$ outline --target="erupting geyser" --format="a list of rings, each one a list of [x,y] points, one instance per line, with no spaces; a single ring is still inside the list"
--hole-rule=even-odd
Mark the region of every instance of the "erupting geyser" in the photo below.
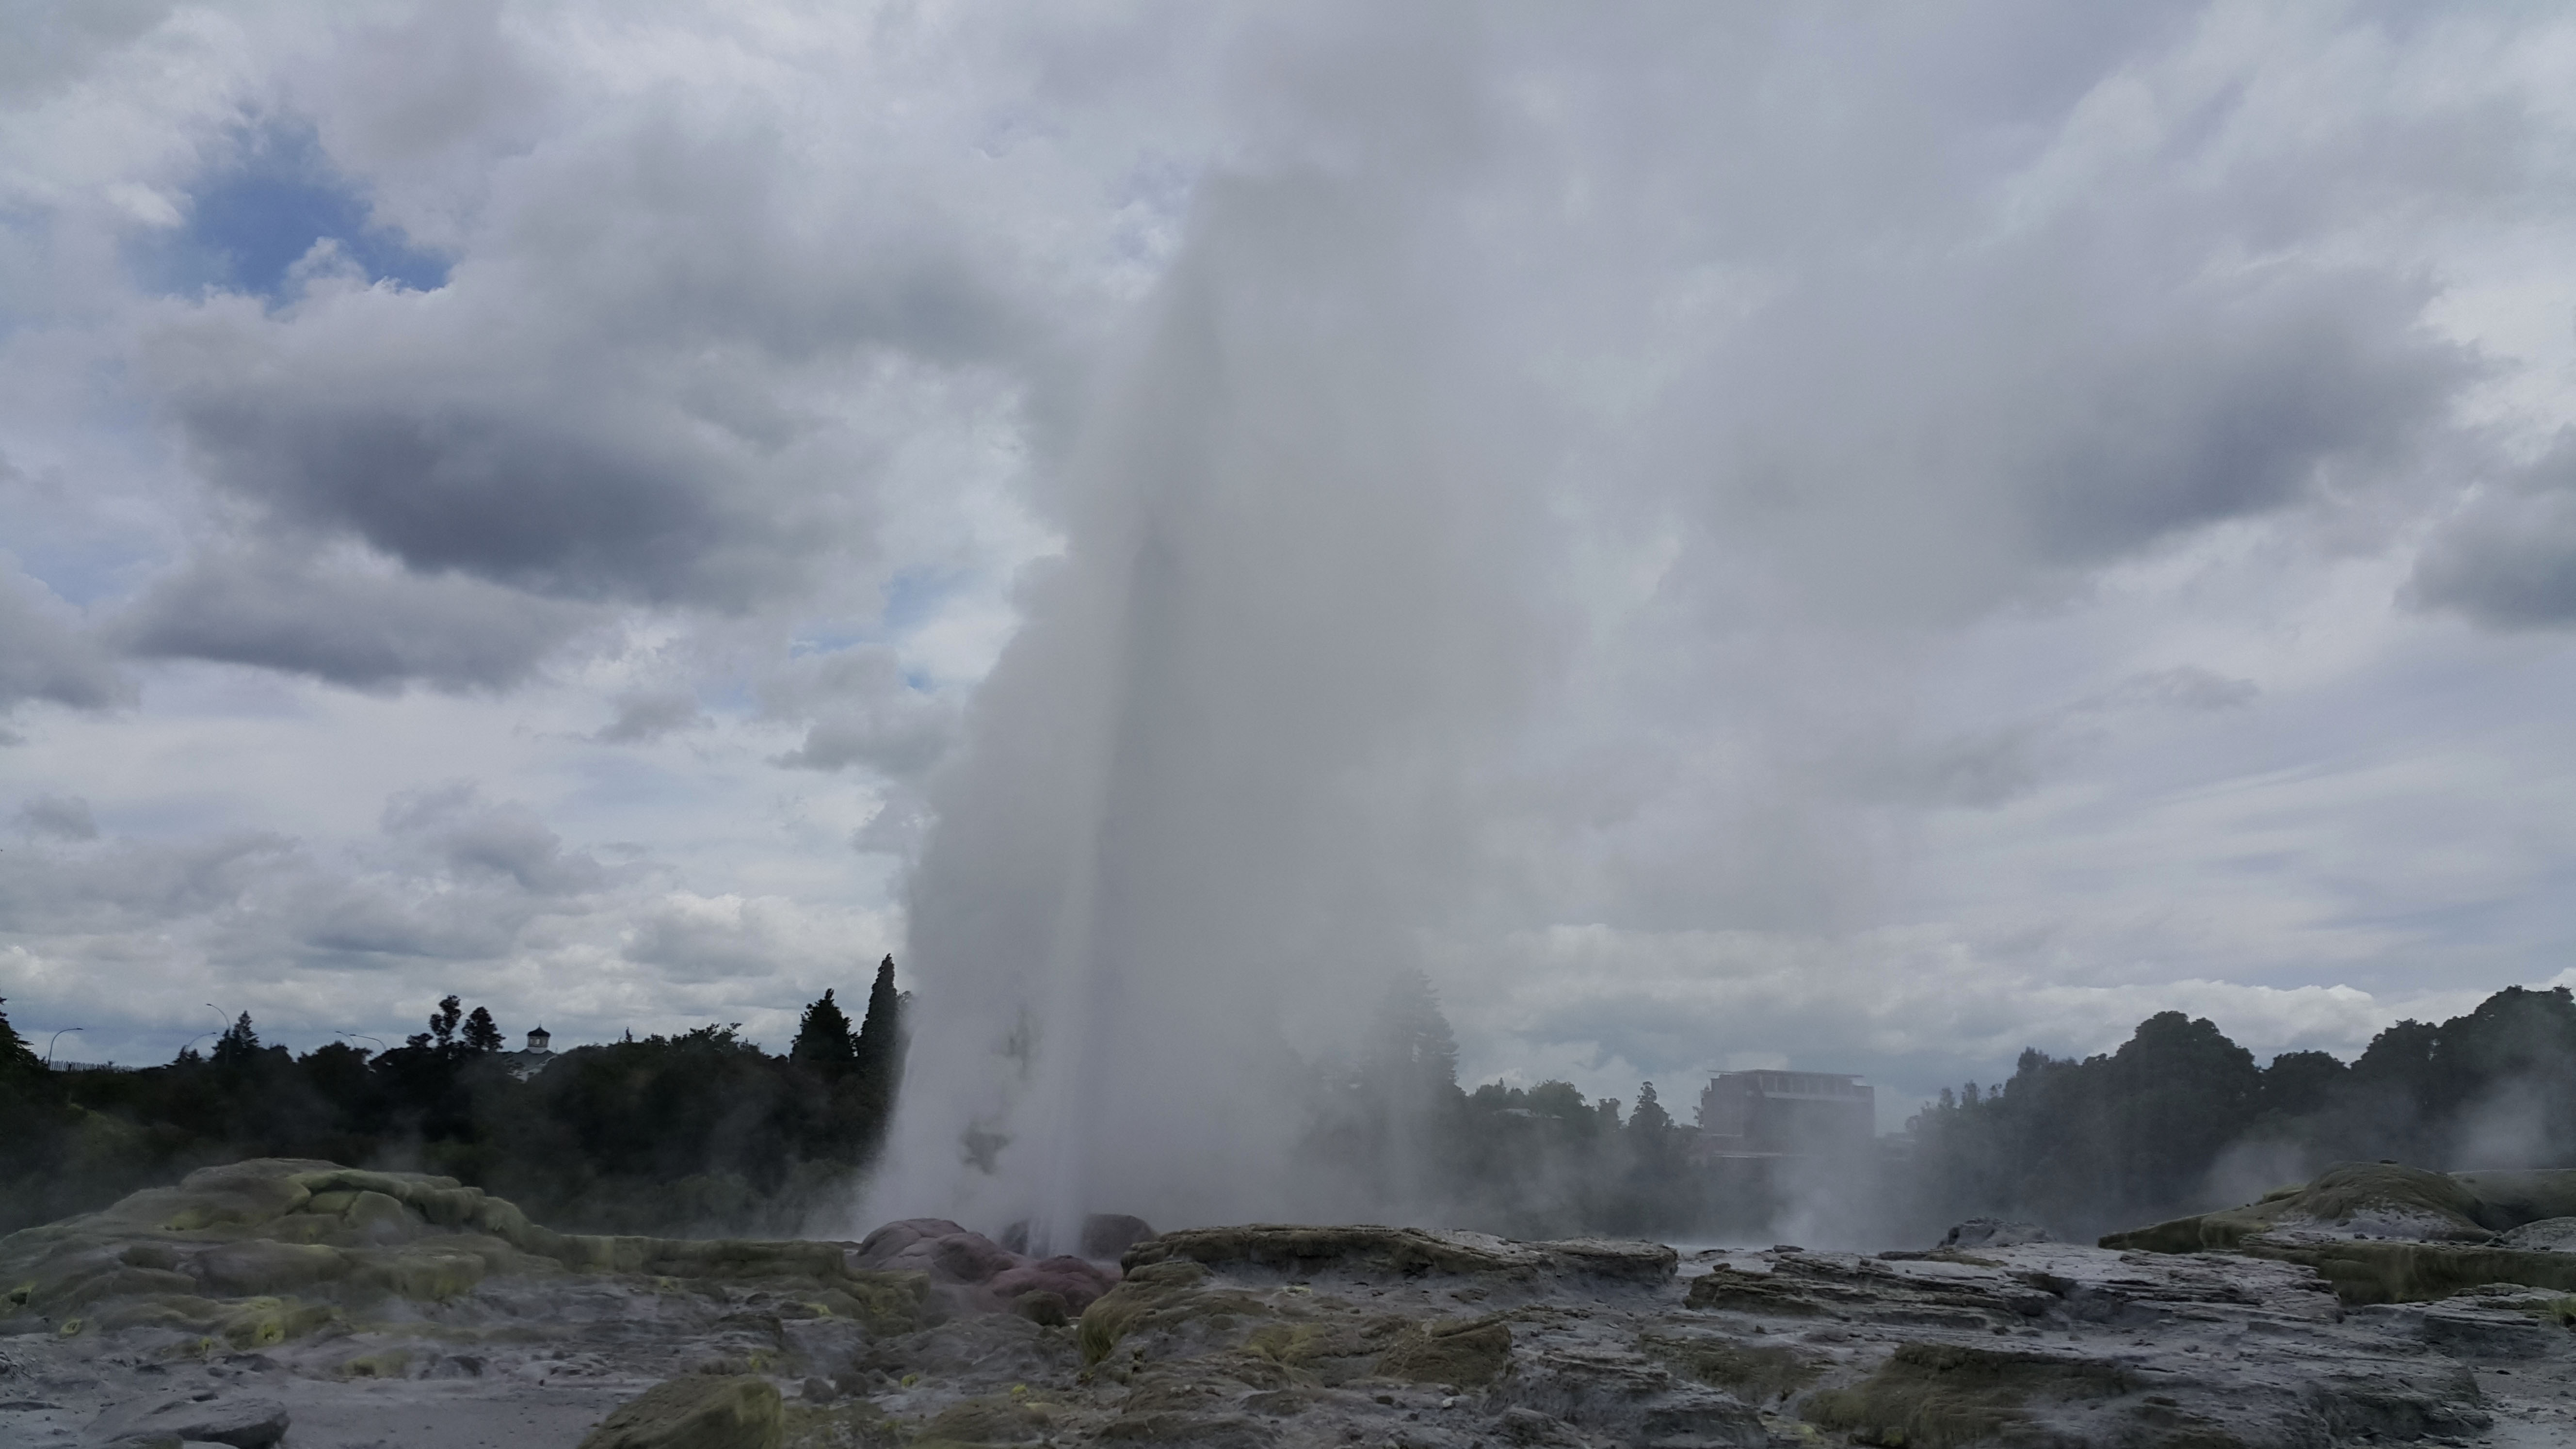
[[[1070,1243],[1086,1210],[1137,1211],[1161,1224],[1353,1210],[1332,1184],[1285,1180],[1295,1116],[1291,1048],[1346,1038],[1391,971],[1413,964],[1412,931],[1439,907],[1458,862],[1440,838],[1438,803],[1518,696],[1532,630],[1517,599],[1527,496],[1490,427],[1465,420],[1479,377],[1399,188],[1275,179],[1206,184],[1189,253],[1174,267],[1152,329],[1087,432],[1060,500],[1066,555],[1022,590],[1027,622],[976,697],[970,745],[932,786],[936,818],[911,888],[911,951],[919,985],[902,1111],[873,1215],[932,1214],[990,1226],[1028,1218],[1035,1249]]]

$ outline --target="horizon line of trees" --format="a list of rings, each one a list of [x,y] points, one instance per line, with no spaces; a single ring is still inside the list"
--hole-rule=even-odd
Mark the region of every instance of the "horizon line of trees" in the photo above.
[[[1645,1082],[1628,1110],[1563,1083],[1459,1085],[1455,1037],[1426,978],[1399,974],[1357,1050],[1299,1063],[1297,1163],[1313,1197],[1283,1211],[1388,1213],[1531,1238],[1599,1232],[1698,1239],[1817,1233],[1817,1241],[1929,1241],[1968,1216],[2020,1217],[2073,1239],[2252,1198],[2346,1160],[2392,1159],[2436,1169],[2576,1164],[2576,997],[2567,989],[2506,988],[2456,1019],[2392,1024],[2351,1064],[2321,1051],[2282,1052],[2263,1066],[2207,1019],[2158,1012],[2116,1050],[2076,1060],[2027,1049],[2003,1084],[1944,1091],[1888,1140],[1812,1159],[1710,1162]],[[603,1231],[782,1231],[874,1162],[903,1070],[905,1001],[886,957],[855,1026],[831,989],[805,1009],[789,1050],[772,1056],[725,1025],[569,1049],[527,1080],[508,1070],[497,1022],[450,996],[403,1046],[372,1055],[343,1041],[300,1055],[262,1044],[245,1014],[202,1056],[187,1048],[165,1067],[109,1073],[49,1071],[0,1015],[0,1231],[86,1209],[207,1162],[282,1154],[445,1173],[518,1201],[543,1221]]]
[[[902,1074],[906,996],[896,989],[892,956],[879,963],[862,1021],[854,1026],[830,990],[806,1008],[789,1051],[775,1056],[737,1035],[739,1023],[567,1048],[523,1078],[490,1011],[448,994],[404,1045],[372,1053],[343,1039],[300,1054],[264,1042],[245,1012],[201,1055],[190,1042],[166,1065],[114,1072],[50,1070],[0,1013],[0,1232],[99,1207],[128,1192],[212,1163],[261,1156],[312,1157],[355,1165],[441,1173],[514,1200],[540,1219],[570,1229],[640,1233],[792,1231],[800,1218],[862,1173],[880,1151]]]
[[[1318,1063],[1308,1084],[1306,1162],[1357,1187],[1366,1200],[1518,1237],[1613,1232],[1711,1240],[1793,1231],[1851,1243],[1935,1240],[1948,1226],[1977,1215],[2033,1220],[2069,1240],[2250,1200],[2342,1161],[2391,1159],[2438,1170],[2576,1165],[2576,997],[2566,988],[2504,988],[2464,1015],[2435,1024],[2406,1019],[2380,1031],[2352,1064],[2323,1051],[2285,1051],[2263,1066],[2209,1020],[2171,1011],[2148,1016],[2118,1050],[2077,1060],[2025,1049],[2011,1078],[1992,1088],[1944,1089],[1896,1135],[1797,1158],[1713,1160],[1693,1152],[1695,1129],[1677,1124],[1646,1081],[1624,1122],[1617,1099],[1590,1101],[1570,1083],[1458,1085],[1454,1039],[1426,979],[1408,972],[1392,985],[1356,1063]]]
[[[1990,1090],[1947,1091],[1907,1125],[1914,1156],[1909,1186],[1950,1220],[1981,1214],[2021,1217],[2082,1236],[2250,1199],[2344,1161],[2388,1159],[2440,1171],[2576,1164],[2576,997],[2565,987],[2536,990],[2517,986],[2499,990],[2469,1012],[2436,1024],[2407,1019],[2385,1028],[2349,1065],[2325,1051],[2286,1051],[2262,1066],[2210,1021],[2170,1010],[2150,1017],[2116,1051],[2079,1060],[2026,1049],[2009,1079]]]

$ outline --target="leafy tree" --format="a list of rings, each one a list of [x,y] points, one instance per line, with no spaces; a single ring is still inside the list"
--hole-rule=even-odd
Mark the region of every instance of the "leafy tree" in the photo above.
[[[2322,1108],[2347,1079],[2351,1070],[2339,1059],[2324,1051],[2301,1051],[2278,1054],[2263,1071],[2257,1100],[2262,1117],[2284,1123],[2310,1114]]]
[[[440,1001],[437,1009],[428,1020],[436,1050],[443,1055],[452,1054],[455,1049],[455,1038],[462,1014],[460,998],[454,994],[449,994]]]
[[[462,1032],[463,1047],[468,1052],[478,1054],[497,1052],[504,1048],[504,1036],[486,1007],[477,1006],[465,1020]]]
[[[1636,1105],[1629,1117],[1627,1130],[1641,1141],[1661,1150],[1675,1126],[1670,1114],[1661,1106],[1653,1082],[1642,1082]]]
[[[854,1036],[848,1018],[835,1001],[833,990],[828,988],[823,995],[805,1009],[789,1053],[790,1059],[807,1065],[828,1077],[836,1077],[848,1071],[855,1058]]]
[[[1530,1089],[1526,1095],[1526,1108],[1539,1115],[1585,1126],[1598,1122],[1601,1116],[1587,1103],[1578,1089],[1563,1081],[1550,1080]],[[1615,1111],[1610,1114],[1610,1125],[1617,1126]]]
[[[238,1069],[250,1063],[261,1050],[261,1044],[248,1012],[240,1013],[236,1022],[218,1037],[212,1050],[212,1060],[215,1067]]]
[[[2117,1170],[2127,1201],[2144,1207],[2172,1204],[2196,1190],[2220,1151],[2252,1122],[2259,1098],[2262,1079],[2250,1052],[2226,1038],[2208,1018],[2191,1019],[2178,1012],[2164,1012],[2148,1018],[2111,1058],[2105,1082],[2108,1125],[2122,1146]]]
[[[0,1010],[0,1080],[33,1076],[44,1071],[44,1064],[13,1028],[5,1012]],[[0,1005],[5,1005],[5,998],[0,998]]]

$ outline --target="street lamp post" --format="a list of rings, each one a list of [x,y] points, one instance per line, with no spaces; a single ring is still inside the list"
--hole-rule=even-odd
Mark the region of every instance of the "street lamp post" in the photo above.
[[[60,1035],[84,1032],[85,1028],[75,1027],[57,1029],[49,1039],[45,1061],[48,1071],[52,1069],[55,1044],[58,1040]]]

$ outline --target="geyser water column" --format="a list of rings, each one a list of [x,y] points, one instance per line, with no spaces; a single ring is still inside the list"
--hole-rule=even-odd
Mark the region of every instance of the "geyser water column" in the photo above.
[[[966,745],[932,784],[934,822],[910,887],[914,1037],[894,1140],[872,1212],[934,1212],[991,1229],[1021,1218],[1062,1248],[1088,1210],[1134,1211],[1164,1223],[1356,1210],[1288,1170],[1302,1109],[1296,1049],[1349,1036],[1460,876],[1467,852],[1446,833],[1463,772],[1521,694],[1533,633],[1525,609],[1527,496],[1447,294],[1444,260],[1397,192],[1296,176],[1210,181],[1136,355],[1085,434],[1060,497],[1068,549],[1023,585],[1024,625],[974,699]]]

